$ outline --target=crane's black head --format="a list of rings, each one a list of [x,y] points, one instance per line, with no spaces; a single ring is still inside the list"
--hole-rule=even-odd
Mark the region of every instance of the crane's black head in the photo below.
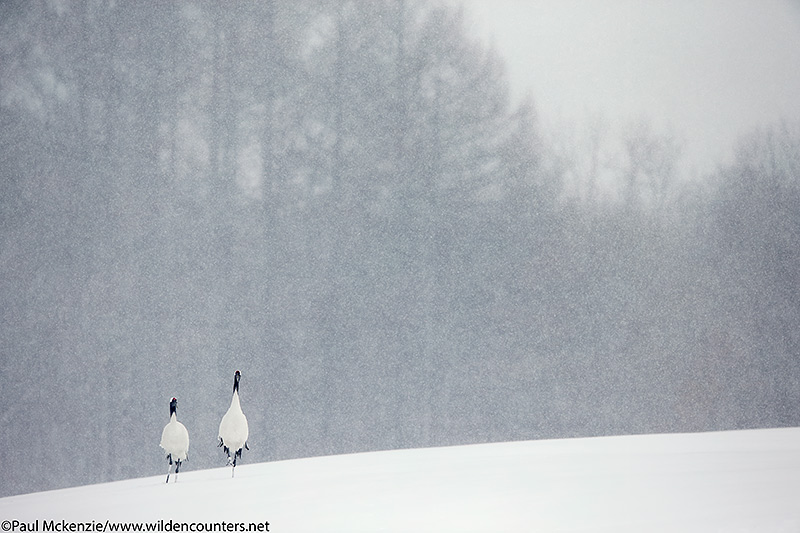
[[[239,388],[239,383],[241,375],[239,370],[235,371],[234,379],[233,392],[237,392]]]
[[[177,407],[177,398],[173,397],[170,403],[170,417],[174,414],[176,413]]]

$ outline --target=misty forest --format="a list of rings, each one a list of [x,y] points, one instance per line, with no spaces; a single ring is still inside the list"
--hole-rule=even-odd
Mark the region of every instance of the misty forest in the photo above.
[[[250,423],[249,445],[241,464],[337,453],[528,439],[800,425],[800,125],[784,122],[750,132],[732,148],[733,157],[706,175],[684,178],[681,139],[642,121],[615,130],[612,116],[573,136],[546,128],[536,116],[536,96],[512,100],[502,57],[466,29],[464,9],[449,3],[410,0],[217,2],[210,0],[151,2],[14,0],[0,3],[0,438],[0,496],[167,472],[159,442],[173,395],[192,441],[184,471],[225,466],[216,431],[229,403],[234,370],[241,370],[241,403]]]

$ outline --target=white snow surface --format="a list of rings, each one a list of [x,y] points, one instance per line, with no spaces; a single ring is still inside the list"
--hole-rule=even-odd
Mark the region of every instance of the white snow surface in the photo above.
[[[468,532],[553,532],[576,531],[611,532],[800,532],[800,428],[789,428],[689,434],[674,434],[532,441],[364,453],[241,465],[232,479],[228,467],[193,472],[189,461],[177,484],[164,484],[164,475],[4,498],[0,499],[0,519],[26,521],[41,520],[92,521],[169,521],[213,523],[268,522],[270,532]]]

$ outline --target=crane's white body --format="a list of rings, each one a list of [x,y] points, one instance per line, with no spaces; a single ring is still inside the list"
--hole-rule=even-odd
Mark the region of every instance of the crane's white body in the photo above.
[[[177,421],[177,399],[173,397],[170,403],[170,420],[163,430],[160,445],[166,452],[170,468],[167,475],[166,482],[168,483],[171,472],[171,468],[174,463],[175,467],[175,482],[180,469],[181,463],[188,458],[189,438],[188,432],[183,424]]]
[[[234,453],[240,451],[245,445],[249,436],[249,432],[247,420],[241,408],[238,391],[234,391],[230,406],[221,421],[219,428],[219,436],[224,446]]]
[[[187,429],[181,422],[177,421],[176,414],[172,412],[169,423],[163,429],[161,438],[160,447],[163,448],[173,461],[183,461],[188,457],[189,437]]]
[[[230,406],[221,421],[219,428],[219,446],[222,447],[228,458],[228,464],[232,466],[232,476],[234,475],[237,459],[241,457],[243,449],[249,449],[247,443],[249,432],[247,420],[241,408],[239,396],[239,383],[241,375],[237,369],[234,376],[233,394]]]

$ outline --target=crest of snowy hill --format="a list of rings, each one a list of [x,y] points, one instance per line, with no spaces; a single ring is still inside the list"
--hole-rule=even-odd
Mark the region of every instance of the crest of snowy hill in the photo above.
[[[38,526],[38,530],[64,523],[130,522],[154,525],[155,531],[168,531],[177,524],[203,524],[200,528],[248,526],[262,524],[261,531],[281,532],[474,531],[522,532],[527,531],[675,531],[800,532],[800,428],[707,433],[655,435],[519,442],[379,452],[304,459],[238,466],[233,479],[229,467],[191,472],[191,461],[176,483],[164,484],[165,475],[11,497],[0,499],[0,518],[20,530],[23,522]]]

